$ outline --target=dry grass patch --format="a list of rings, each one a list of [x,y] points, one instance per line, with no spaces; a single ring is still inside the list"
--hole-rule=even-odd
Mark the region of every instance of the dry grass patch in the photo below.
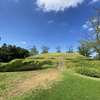
[[[34,71],[36,72],[26,72],[22,73],[18,72],[20,73],[18,76],[18,73],[14,76],[11,78],[10,76],[9,79],[3,81],[3,82],[7,82],[7,80],[9,85],[8,88],[2,91],[0,91],[0,94],[3,94],[1,95],[0,96],[2,99],[3,97],[3,100],[5,99],[4,98],[7,100],[9,98],[16,98],[22,95],[22,96],[26,96],[28,94],[32,92],[30,91],[37,89],[41,89],[41,90],[50,88],[52,84],[56,83],[56,84],[60,81],[61,81],[63,77],[61,73],[60,74],[61,70],[57,69],[55,70],[51,70],[44,72],[39,71],[41,72],[36,71],[38,72]],[[17,78],[14,78],[15,77]],[[23,78],[24,77],[26,78]]]

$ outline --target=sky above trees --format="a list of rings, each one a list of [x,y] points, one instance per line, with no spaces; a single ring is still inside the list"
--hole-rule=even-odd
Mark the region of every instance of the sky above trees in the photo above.
[[[76,53],[77,49],[77,46],[81,45],[77,42],[77,41],[83,38],[78,35],[81,34],[86,30],[90,33],[94,31],[90,24],[88,20],[92,15],[95,11],[95,10],[91,8],[95,5],[97,8],[99,5],[100,0],[55,0],[57,1],[51,0],[0,0],[0,38],[1,36],[0,46],[4,45],[3,44],[3,43],[7,43],[7,44],[19,46],[26,49],[27,46],[28,48],[28,45],[36,45],[37,51],[38,49],[40,54],[41,52],[40,46],[41,47],[43,46],[41,45],[50,46],[50,48],[49,52],[51,53],[56,52],[56,48],[57,46],[61,46],[61,52],[66,52],[67,50],[67,45],[74,45],[73,49]]]

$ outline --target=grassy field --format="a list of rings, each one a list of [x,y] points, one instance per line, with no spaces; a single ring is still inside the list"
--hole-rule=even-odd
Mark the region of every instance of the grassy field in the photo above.
[[[23,97],[16,99],[11,99],[14,100],[100,100],[100,79],[92,78],[85,76],[84,77],[81,75],[80,75],[68,70],[65,71],[61,73],[65,76],[64,77],[63,79],[59,84],[51,85],[53,86],[49,89],[40,91],[41,92],[37,91],[32,91],[32,93],[25,97]]]
[[[72,53],[47,53],[49,54],[44,54],[36,55],[35,57],[31,56],[26,58],[27,59],[23,59],[24,61],[28,61],[32,60],[37,61],[51,60],[60,61],[64,61],[66,66],[66,70],[62,71],[57,68],[40,69],[32,71],[28,71],[12,72],[0,72],[0,100],[100,100],[100,78],[97,78],[86,76],[87,73],[83,71],[86,68],[93,69],[89,74],[93,74],[94,69],[98,72],[98,76],[99,75],[100,67],[99,69],[100,61],[90,61],[82,56],[78,54]],[[76,73],[75,69],[77,68],[84,68],[80,70],[78,69],[79,72],[77,73]],[[3,63],[2,61],[1,65],[5,65],[7,63]],[[83,73],[85,75],[81,75],[82,73],[78,74],[80,72],[84,72]],[[79,57],[83,57],[82,59]]]

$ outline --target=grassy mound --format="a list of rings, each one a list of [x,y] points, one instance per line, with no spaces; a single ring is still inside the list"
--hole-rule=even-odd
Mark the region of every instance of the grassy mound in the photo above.
[[[78,56],[82,56],[82,55],[74,53],[43,53],[45,54],[41,54],[34,56],[26,57],[26,59],[50,59],[54,60],[52,59],[57,60],[65,60],[71,58],[69,59],[74,58],[76,58]]]

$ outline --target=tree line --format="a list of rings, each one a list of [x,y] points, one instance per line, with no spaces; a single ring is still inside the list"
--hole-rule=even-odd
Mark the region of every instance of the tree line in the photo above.
[[[3,62],[8,62],[12,60],[17,58],[20,59],[24,59],[29,56],[34,56],[39,54],[39,52],[34,44],[33,46],[28,45],[30,46],[26,48],[29,48],[29,50],[19,47],[17,47],[14,45],[15,46],[9,45],[8,46],[5,42],[2,46],[1,48],[0,46],[0,61]],[[42,50],[41,54],[42,53],[48,53],[49,49],[50,51],[50,46],[46,46],[42,45],[44,46],[40,47]],[[69,53],[73,53],[74,52],[72,47],[74,46],[71,45],[66,47],[68,47],[68,49],[66,53],[69,52]],[[57,46],[56,48],[57,52],[56,50],[57,53],[61,53],[61,46]]]

